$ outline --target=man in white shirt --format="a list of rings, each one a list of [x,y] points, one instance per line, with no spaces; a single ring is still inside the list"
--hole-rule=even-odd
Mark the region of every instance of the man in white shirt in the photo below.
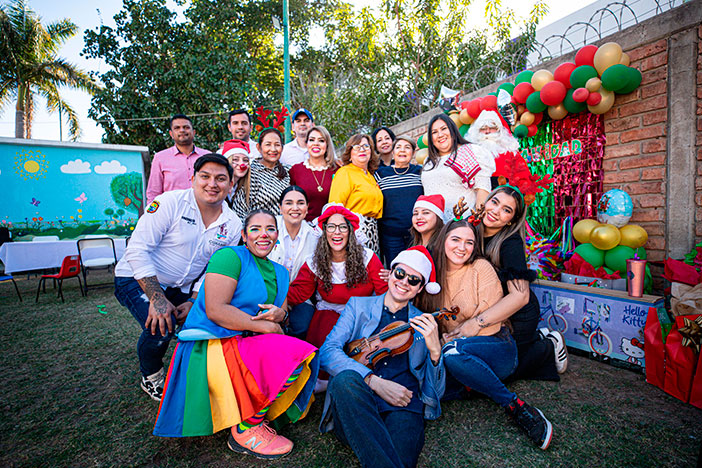
[[[252,160],[262,157],[256,146],[256,142],[250,139],[250,135],[252,130],[251,118],[248,112],[243,109],[238,109],[229,112],[227,127],[231,134],[233,139],[241,140],[247,143],[249,147],[249,155]]]
[[[174,335],[174,322],[182,324],[187,316],[199,288],[195,283],[202,275],[212,254],[221,247],[237,245],[241,236],[242,222],[223,201],[232,187],[232,169],[223,155],[207,154],[195,161],[191,188],[166,192],[156,197],[139,220],[123,256],[115,268],[115,296],[122,305],[127,307],[142,328],[137,348],[142,376],[140,386],[152,398],[160,402],[164,384],[163,358]]]
[[[293,114],[292,123],[292,128],[295,138],[284,146],[280,161],[282,164],[291,166],[304,161],[310,157],[306,145],[307,132],[314,126],[313,117],[310,111],[304,108],[300,108]]]

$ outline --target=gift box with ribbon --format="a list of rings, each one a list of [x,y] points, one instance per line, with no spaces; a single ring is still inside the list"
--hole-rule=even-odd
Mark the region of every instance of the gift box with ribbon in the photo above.
[[[675,317],[674,322],[664,308],[658,308],[650,307],[645,328],[645,342],[646,378],[647,382],[659,387],[671,395],[698,408],[702,408],[702,362],[699,358],[702,339],[702,314]]]

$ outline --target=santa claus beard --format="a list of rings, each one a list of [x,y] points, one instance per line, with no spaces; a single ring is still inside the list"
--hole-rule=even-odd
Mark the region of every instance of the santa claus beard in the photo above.
[[[501,135],[501,132],[493,132],[495,133],[485,134],[479,133],[477,144],[497,155],[510,151],[516,151],[518,146],[510,137]]]

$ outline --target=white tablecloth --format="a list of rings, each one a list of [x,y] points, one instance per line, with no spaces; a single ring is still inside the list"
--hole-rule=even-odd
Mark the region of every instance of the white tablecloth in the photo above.
[[[60,268],[62,261],[66,256],[78,254],[77,240],[64,240],[62,241],[40,242],[8,242],[0,246],[0,260],[5,266],[5,272],[8,273],[55,268]],[[126,239],[114,239],[115,251],[118,261],[122,256],[126,246]],[[110,248],[100,248],[100,256],[111,257],[112,253]]]

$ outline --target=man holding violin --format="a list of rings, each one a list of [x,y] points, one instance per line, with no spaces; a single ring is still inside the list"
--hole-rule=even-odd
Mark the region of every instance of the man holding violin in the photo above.
[[[445,373],[437,323],[434,314],[423,314],[409,302],[426,286],[428,293],[437,294],[440,289],[435,280],[435,268],[426,247],[418,246],[401,252],[392,262],[387,292],[380,296],[351,298],[320,350],[321,367],[332,376],[327,392],[320,430],[324,433],[333,430],[341,441],[351,446],[363,466],[384,467],[415,467],[424,443],[424,419],[433,420],[440,416],[440,399],[445,389]],[[353,341],[352,350],[347,345]],[[397,333],[399,326],[404,331]]]

